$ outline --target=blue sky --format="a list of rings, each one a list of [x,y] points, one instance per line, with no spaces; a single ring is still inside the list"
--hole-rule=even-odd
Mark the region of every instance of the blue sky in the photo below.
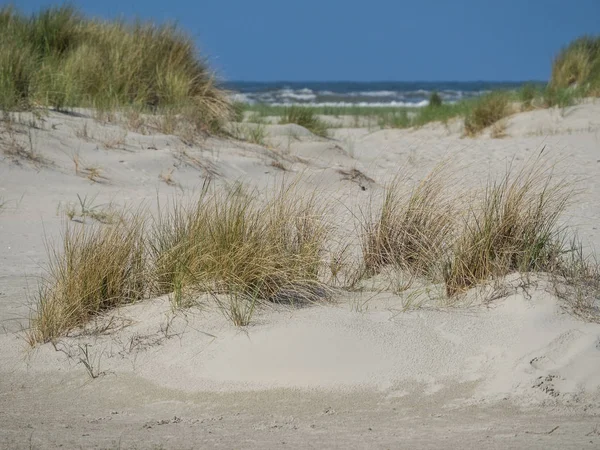
[[[460,81],[483,80],[497,81],[544,80],[548,78],[552,59],[557,51],[575,37],[585,34],[600,34],[600,0],[458,0],[452,1],[436,0],[179,0],[81,0],[70,2],[87,14],[107,18],[118,17],[150,19],[158,22],[175,20],[196,39],[202,51],[222,77],[232,80],[273,81],[341,80],[362,81],[436,81],[445,80]],[[38,0],[18,0],[14,3],[25,12],[35,12],[40,6],[58,3]]]

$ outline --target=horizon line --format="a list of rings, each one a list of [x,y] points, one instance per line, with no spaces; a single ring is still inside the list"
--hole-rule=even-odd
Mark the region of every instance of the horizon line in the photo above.
[[[371,80],[367,81],[363,80],[315,80],[287,80],[283,79],[271,80],[256,80],[238,79],[236,80],[221,80],[226,83],[355,83],[359,84],[374,83],[508,83],[522,83],[526,82],[537,83],[546,83],[550,80],[531,79],[513,80],[485,80],[481,79],[471,80]]]

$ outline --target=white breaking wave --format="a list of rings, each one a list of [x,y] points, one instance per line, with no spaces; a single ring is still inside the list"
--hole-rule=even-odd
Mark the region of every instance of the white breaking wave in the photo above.
[[[298,100],[306,100],[308,101],[316,99],[317,97],[312,90],[308,89],[301,89],[296,91],[289,89],[284,89],[275,94],[283,98],[288,98]]]
[[[239,103],[246,103],[251,104],[255,103],[255,100],[251,99],[247,94],[239,93],[234,93],[230,95],[230,97],[231,101]]]
[[[347,94],[343,94],[343,95],[347,95],[353,97],[396,97],[399,93],[396,91],[363,91],[359,92],[355,92]]]
[[[422,107],[427,106],[429,102],[426,100],[416,103],[396,101],[384,102],[314,102],[292,103],[286,103],[280,102],[270,103],[274,106],[294,106],[317,107]]]
[[[304,87],[278,86],[280,87],[254,92],[235,92],[231,94],[231,99],[236,102],[241,102],[249,104],[261,104],[281,106],[301,105],[312,106],[350,107],[355,106],[392,107],[419,107],[426,106],[432,90],[425,89],[407,90],[359,90],[347,92],[338,92],[328,89],[320,91]],[[467,91],[448,89],[442,89],[437,91],[446,103],[451,104],[466,98],[474,97],[489,92],[484,90],[476,91]]]

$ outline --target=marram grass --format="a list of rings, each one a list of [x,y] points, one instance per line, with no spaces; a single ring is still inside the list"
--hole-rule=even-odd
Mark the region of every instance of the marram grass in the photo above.
[[[16,110],[42,106],[64,109],[78,107],[89,107],[111,112],[121,108],[132,108],[146,112],[175,114],[200,131],[216,131],[232,112],[226,93],[216,85],[214,75],[199,55],[192,39],[175,25],[117,21],[103,21],[86,18],[71,6],[49,7],[28,17],[11,7],[0,8],[0,110]]]
[[[339,268],[326,260],[337,241],[331,238],[335,225],[327,221],[327,204],[318,200],[315,193],[300,192],[297,183],[279,185],[264,193],[237,185],[219,190],[206,185],[194,202],[186,203],[176,197],[169,205],[159,205],[159,213],[153,217],[142,211],[123,215],[119,222],[108,224],[66,224],[61,245],[48,245],[49,263],[37,294],[27,337],[31,345],[51,341],[81,327],[102,312],[154,296],[171,294],[173,308],[190,307],[199,293],[208,293],[225,316],[238,326],[248,325],[261,302],[306,302],[327,298],[330,291],[325,280],[337,277]],[[492,178],[483,189],[467,196],[457,184],[449,165],[440,165],[414,186],[405,188],[401,177],[385,187],[381,206],[362,218],[361,234],[352,238],[362,243],[362,254],[346,253],[344,266],[356,268],[356,276],[371,276],[387,267],[426,281],[444,285],[448,297],[456,297],[473,287],[501,279],[511,273],[547,273],[554,282],[556,294],[587,320],[599,320],[596,307],[600,284],[598,264],[586,259],[575,241],[570,245],[560,219],[576,193],[571,183],[556,175],[553,167],[540,156],[519,169],[511,167],[497,179]]]

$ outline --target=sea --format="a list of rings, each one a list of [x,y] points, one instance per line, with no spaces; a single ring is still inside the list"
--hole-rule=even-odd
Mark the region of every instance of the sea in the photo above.
[[[320,106],[343,107],[361,106],[378,107],[420,107],[428,105],[428,99],[432,92],[438,92],[446,103],[452,103],[484,94],[493,90],[516,90],[526,83],[543,84],[543,82],[490,82],[484,81],[462,82],[347,82],[343,81],[331,82],[258,82],[238,81],[224,83],[226,88],[233,92],[234,101],[251,104]]]

